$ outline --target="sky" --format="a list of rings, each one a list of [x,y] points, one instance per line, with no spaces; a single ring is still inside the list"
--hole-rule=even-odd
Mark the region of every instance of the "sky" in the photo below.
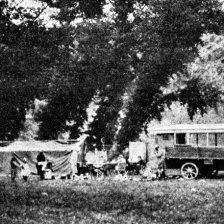
[[[30,9],[32,8],[36,9],[41,8],[46,8],[41,14],[39,18],[42,19],[47,27],[51,27],[55,25],[59,25],[59,23],[55,20],[51,18],[51,16],[57,14],[59,10],[50,8],[50,7],[45,7],[48,5],[45,3],[43,3],[37,0],[9,0],[7,1],[13,5],[17,5],[18,7],[20,6],[28,9],[29,7]],[[103,10],[106,15],[107,18],[111,18],[113,17],[113,13],[111,11],[112,7],[108,0],[106,0],[107,4],[103,7]],[[79,18],[73,23],[75,24],[79,23],[83,21],[81,18]]]
[[[45,3],[41,3],[40,1],[30,0],[8,0],[9,3],[14,6],[15,4],[17,7],[21,7],[32,10],[33,9],[43,8],[46,7],[42,13],[41,14],[39,18],[39,19],[43,20],[45,25],[48,27],[52,27],[54,25],[58,25],[58,22],[52,19],[51,16],[57,14],[58,10],[59,9],[54,9],[47,7],[47,4]],[[14,21],[17,22],[19,21]]]

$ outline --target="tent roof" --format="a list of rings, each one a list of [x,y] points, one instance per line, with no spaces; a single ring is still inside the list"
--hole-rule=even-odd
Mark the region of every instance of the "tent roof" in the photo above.
[[[15,141],[8,145],[3,147],[0,147],[0,152],[4,152],[26,151],[66,151],[79,150],[80,146],[81,148],[81,144],[80,142],[72,144],[64,144],[54,141]]]

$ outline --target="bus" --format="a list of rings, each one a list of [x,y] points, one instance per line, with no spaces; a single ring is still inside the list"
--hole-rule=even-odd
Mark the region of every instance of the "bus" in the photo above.
[[[212,176],[217,174],[219,170],[224,170],[224,124],[176,124],[178,125],[160,126],[151,129],[150,132],[151,136],[153,136],[155,140],[155,144],[158,144],[161,148],[165,148],[166,152],[165,160],[166,168],[166,173],[172,170],[174,174],[179,175],[186,179],[194,179],[201,175]]]

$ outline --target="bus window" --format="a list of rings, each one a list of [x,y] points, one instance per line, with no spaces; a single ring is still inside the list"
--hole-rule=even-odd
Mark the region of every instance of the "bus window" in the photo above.
[[[181,144],[182,145],[186,144],[186,133],[177,133],[176,136],[176,144]]]
[[[197,146],[198,142],[198,140],[197,133],[191,133],[189,137],[189,144],[193,146]]]
[[[190,136],[189,141],[190,145],[195,146],[207,146],[207,134],[205,133],[191,133]],[[212,138],[211,136],[210,138]]]
[[[216,134],[214,133],[209,133],[208,136],[208,145],[211,146],[216,146]]]
[[[158,138],[157,143],[160,147],[172,147],[174,144],[174,134],[158,134],[157,137]]]
[[[217,133],[217,146],[224,146],[224,133]]]
[[[162,134],[162,137],[164,141],[168,141],[169,139],[169,135],[168,134],[164,134],[163,136]]]
[[[224,133],[209,133],[209,139],[208,137],[209,142],[209,146],[224,146]]]
[[[205,133],[198,133],[198,146],[206,146],[207,144],[207,134]]]

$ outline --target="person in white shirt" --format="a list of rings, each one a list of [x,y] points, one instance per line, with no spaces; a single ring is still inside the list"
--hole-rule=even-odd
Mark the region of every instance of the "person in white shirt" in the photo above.
[[[31,173],[30,168],[27,162],[27,160],[25,157],[23,160],[24,163],[21,165],[21,170],[22,168],[21,173],[21,174],[23,178],[23,179],[26,183],[28,179],[28,177],[30,174]]]
[[[126,165],[127,167],[126,161],[123,155],[120,155],[118,158],[116,167],[115,168],[115,169],[118,173],[123,172],[126,170]]]
[[[165,177],[165,149],[159,147],[159,145],[156,145],[155,148],[154,152],[157,160],[158,171],[157,172],[158,177]]]

